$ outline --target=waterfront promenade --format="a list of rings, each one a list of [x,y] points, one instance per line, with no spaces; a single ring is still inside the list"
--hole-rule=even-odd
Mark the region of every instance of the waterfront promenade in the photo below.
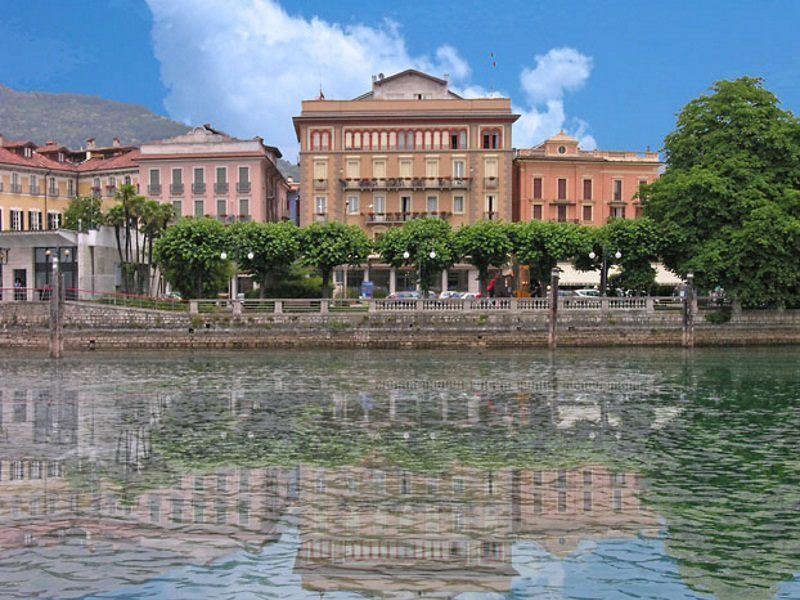
[[[243,301],[217,300],[162,303],[156,308],[142,306],[85,301],[66,301],[63,313],[64,346],[69,350],[115,348],[403,348],[547,347],[552,313],[548,299],[537,298],[508,299],[454,300],[369,300],[279,299]],[[556,321],[557,346],[687,346],[685,316],[682,303],[672,298],[633,297],[623,298],[559,299]],[[800,344],[800,310],[731,310],[729,316],[701,297],[693,308],[690,345]],[[49,307],[47,302],[0,302],[0,347],[46,348],[49,340]]]

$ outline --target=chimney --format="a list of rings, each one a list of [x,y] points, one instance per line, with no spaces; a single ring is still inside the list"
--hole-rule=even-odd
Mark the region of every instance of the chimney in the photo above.
[[[2,134],[0,134],[0,146],[1,148],[4,144],[4,138]]]
[[[120,147],[121,145],[120,139],[118,137],[114,137],[113,139],[112,146],[116,148]]]
[[[94,149],[95,147],[95,139],[93,138],[89,138],[88,140],[87,138],[86,145],[87,149]]]

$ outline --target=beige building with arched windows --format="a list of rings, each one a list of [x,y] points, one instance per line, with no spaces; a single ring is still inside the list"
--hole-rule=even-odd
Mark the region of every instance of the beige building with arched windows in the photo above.
[[[301,181],[309,183],[300,216],[300,225],[332,221],[360,225],[372,239],[390,227],[421,216],[445,219],[455,227],[485,219],[511,221],[512,124],[519,116],[512,113],[510,100],[506,98],[465,99],[450,90],[447,80],[410,69],[394,75],[373,77],[372,91],[351,100],[327,100],[322,96],[316,100],[303,101],[301,114],[293,119],[300,146]]]

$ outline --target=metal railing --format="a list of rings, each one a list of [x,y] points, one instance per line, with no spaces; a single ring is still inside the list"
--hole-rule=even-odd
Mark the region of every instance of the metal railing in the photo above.
[[[228,194],[229,188],[229,187],[228,183],[220,183],[218,182],[214,184],[214,193],[217,194]]]
[[[173,195],[179,196],[184,194],[184,185],[182,184],[178,184],[172,183],[174,184],[170,184],[170,194]]]
[[[249,182],[238,182],[236,185],[236,189],[237,193],[249,193],[251,190],[251,183]]]
[[[193,183],[192,186],[192,193],[195,194],[205,194],[206,192],[206,184],[204,183]]]
[[[162,193],[162,186],[159,184],[149,184],[147,187],[147,192],[149,196],[160,196]]]

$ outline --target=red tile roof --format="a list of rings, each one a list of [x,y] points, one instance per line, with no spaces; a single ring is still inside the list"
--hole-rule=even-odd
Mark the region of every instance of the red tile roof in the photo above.
[[[138,168],[138,159],[140,155],[140,151],[137,149],[107,158],[93,158],[86,161],[77,166],[78,172],[110,170],[121,169],[133,169]]]
[[[10,150],[5,146],[0,148],[0,164],[12,165],[25,167],[68,172],[76,172],[76,165],[69,163],[60,163],[34,151],[29,159],[24,156]]]

